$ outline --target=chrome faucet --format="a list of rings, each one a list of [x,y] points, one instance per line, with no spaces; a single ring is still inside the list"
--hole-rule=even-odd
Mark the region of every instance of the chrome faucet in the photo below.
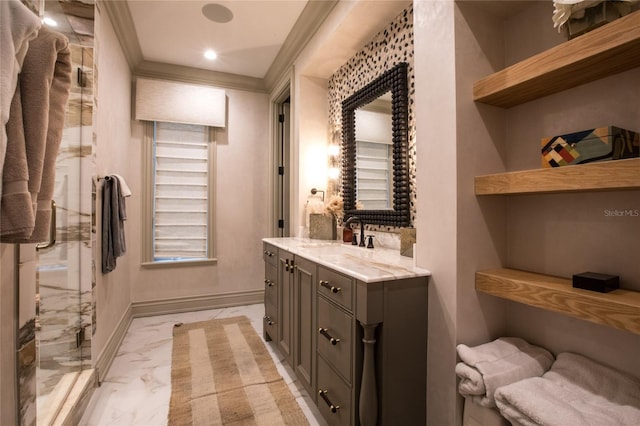
[[[361,247],[365,247],[364,227],[365,225],[363,221],[359,217],[355,216],[351,216],[345,221],[344,226],[350,226],[350,224],[354,221],[358,221],[360,225],[360,239],[359,246]],[[352,244],[355,245],[357,244],[355,234],[354,235],[354,239]]]

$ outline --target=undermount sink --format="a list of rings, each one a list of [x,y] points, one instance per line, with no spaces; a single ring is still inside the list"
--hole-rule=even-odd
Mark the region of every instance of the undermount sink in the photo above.
[[[303,249],[310,249],[326,247],[335,247],[337,246],[337,242],[331,241],[327,241],[323,242],[305,244],[300,244],[299,247]]]
[[[327,242],[306,244],[299,246],[301,252],[316,259],[316,260],[321,258],[327,261],[340,261],[341,263],[349,260],[356,261],[375,262],[378,257],[383,257],[387,250],[383,249],[369,249],[348,243],[343,243],[339,241]]]
[[[300,245],[299,247],[305,251],[314,252],[325,254],[333,254],[331,253],[339,254],[350,253],[350,254],[367,251],[373,251],[350,243],[344,243],[337,241],[334,242],[329,242],[315,243]]]

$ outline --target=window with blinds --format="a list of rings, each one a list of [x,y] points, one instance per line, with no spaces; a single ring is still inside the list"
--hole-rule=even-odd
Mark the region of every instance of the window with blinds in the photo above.
[[[356,189],[357,199],[362,205],[364,209],[371,210],[383,210],[391,208],[392,192],[392,145],[384,142],[376,142],[356,141]]]
[[[160,122],[155,122],[153,130],[153,189],[152,258],[154,262],[208,259],[210,255],[210,219],[210,148],[210,128],[205,126]]]
[[[387,210],[393,208],[393,144],[390,91],[386,95],[355,111],[356,129],[356,198],[364,210]]]

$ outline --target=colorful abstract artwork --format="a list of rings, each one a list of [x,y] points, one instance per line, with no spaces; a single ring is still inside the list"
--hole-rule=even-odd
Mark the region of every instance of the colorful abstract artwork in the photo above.
[[[623,129],[613,126],[609,126],[545,138],[541,140],[542,167],[546,168],[588,163],[598,161],[640,157],[640,133]]]

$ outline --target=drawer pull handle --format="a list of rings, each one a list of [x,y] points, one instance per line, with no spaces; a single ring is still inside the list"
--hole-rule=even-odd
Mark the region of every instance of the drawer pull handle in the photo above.
[[[332,286],[330,284],[328,281],[320,280],[320,285],[325,288],[329,289],[333,294],[336,294],[341,291],[341,288]]]
[[[340,340],[339,338],[335,338],[333,337],[328,333],[328,329],[320,327],[319,329],[319,333],[329,340],[331,343],[331,344],[335,346]]]
[[[294,264],[293,260],[285,259],[285,271],[293,273],[294,271]]]
[[[265,314],[264,319],[268,322],[266,323],[270,326],[272,326],[274,323],[270,317],[266,315]]]
[[[263,252],[266,256],[271,257],[274,255],[272,252],[266,250]]]
[[[268,279],[265,279],[264,281],[267,286],[270,287],[274,286],[275,284],[276,283]]]
[[[332,413],[336,413],[339,408],[340,410],[340,406],[332,404],[328,397],[326,395],[328,391],[320,389],[319,394],[328,406],[329,406]]]

